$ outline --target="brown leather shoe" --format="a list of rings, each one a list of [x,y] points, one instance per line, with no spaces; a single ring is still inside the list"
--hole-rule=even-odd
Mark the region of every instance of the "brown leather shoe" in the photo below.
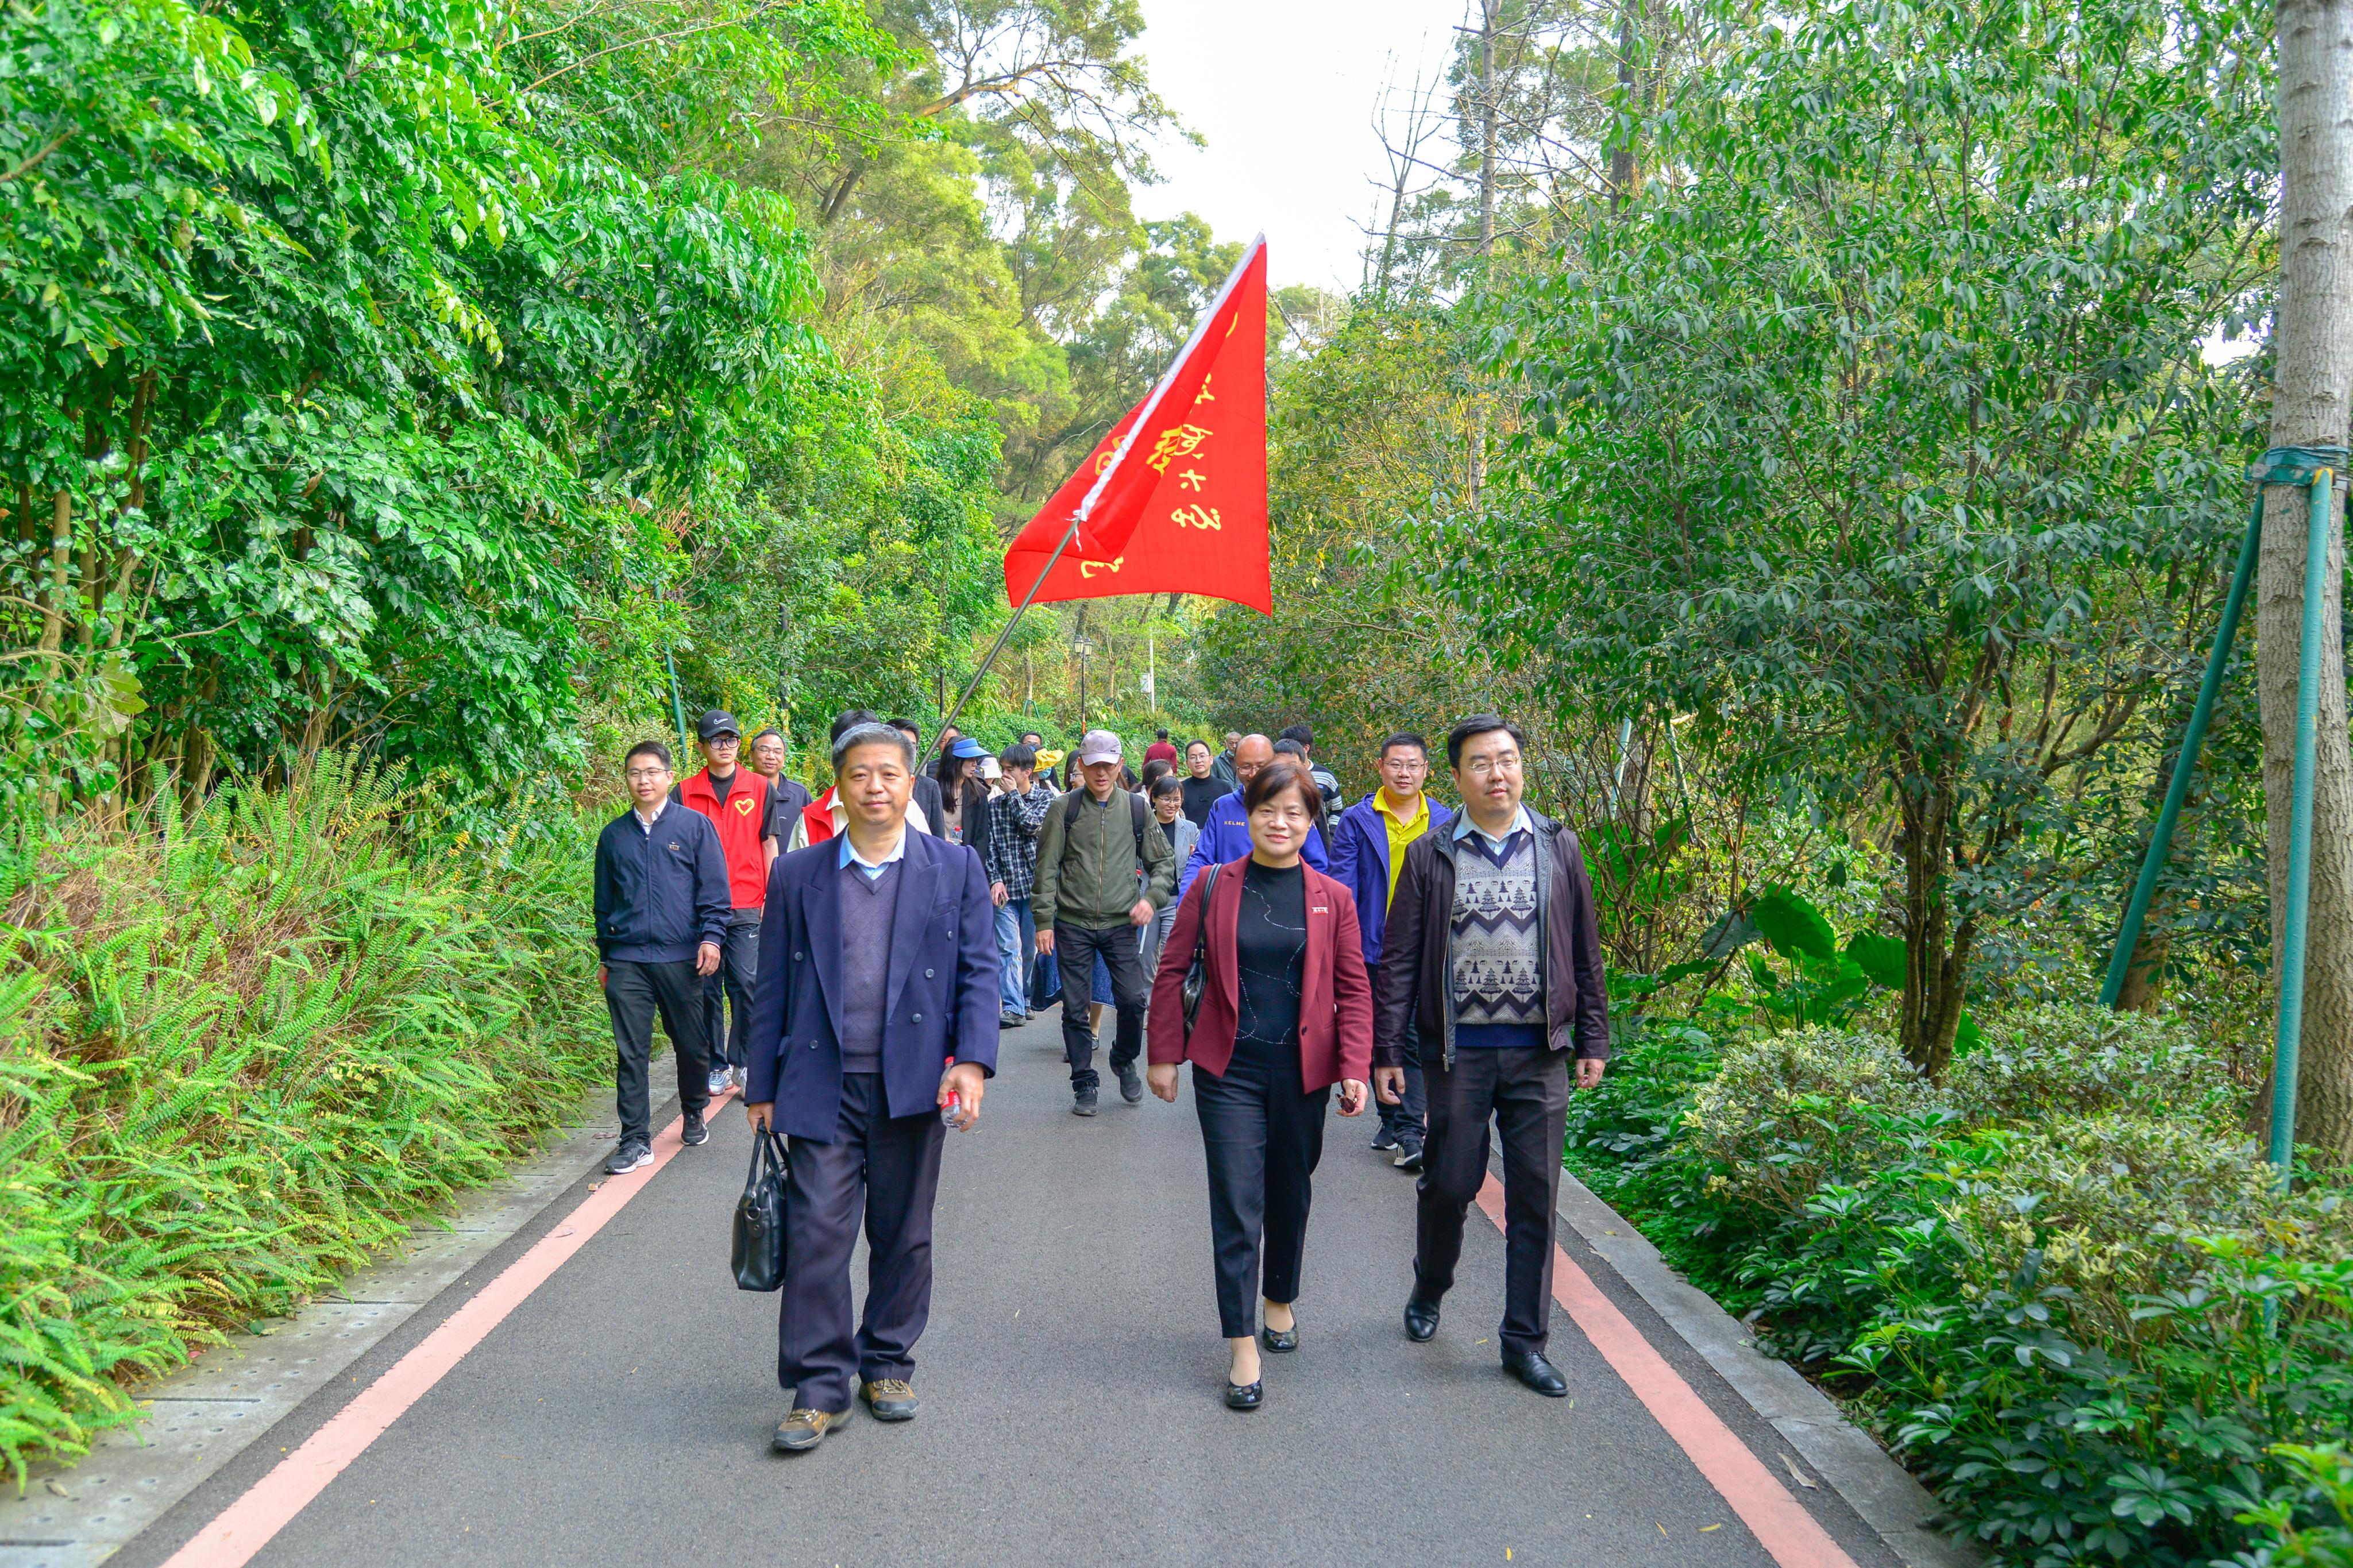
[[[772,1440],[772,1447],[777,1452],[800,1452],[814,1449],[829,1432],[846,1424],[850,1418],[851,1411],[826,1412],[805,1407],[791,1410],[776,1429]]]
[[[910,1384],[900,1379],[881,1379],[862,1384],[861,1394],[873,1416],[880,1421],[892,1422],[912,1420],[918,1412],[918,1399]]]

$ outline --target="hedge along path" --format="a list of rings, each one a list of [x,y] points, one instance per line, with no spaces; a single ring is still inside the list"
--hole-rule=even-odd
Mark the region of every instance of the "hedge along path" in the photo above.
[[[78,1459],[99,1431],[136,1418],[125,1386],[178,1365],[227,1331],[287,1311],[469,1186],[493,1178],[604,1076],[609,1048],[593,997],[593,952],[579,909],[586,843],[416,846],[399,829],[421,804],[387,775],[329,754],[280,791],[231,785],[183,818],[167,797],[136,833],[79,825],[5,870],[6,923],[0,927],[0,1460],[21,1485],[30,1458]]]

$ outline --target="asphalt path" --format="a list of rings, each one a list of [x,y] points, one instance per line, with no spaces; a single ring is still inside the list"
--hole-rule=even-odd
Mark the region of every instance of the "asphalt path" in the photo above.
[[[1126,1106],[1110,1078],[1101,1115],[1072,1118],[1055,1013],[1006,1036],[980,1129],[949,1137],[936,1226],[934,1307],[913,1378],[923,1409],[915,1422],[885,1426],[860,1413],[811,1454],[775,1456],[767,1438],[789,1404],[775,1381],[776,1297],[737,1291],[727,1270],[728,1224],[750,1152],[742,1113],[731,1102],[706,1146],[682,1152],[321,1491],[252,1561],[280,1568],[375,1564],[1322,1563],[1772,1564],[1777,1561],[1564,1312],[1556,1312],[1552,1349],[1572,1396],[1550,1401],[1523,1390],[1499,1369],[1503,1239],[1474,1207],[1459,1278],[1434,1342],[1409,1343],[1398,1321],[1410,1275],[1413,1179],[1368,1147],[1375,1119],[1331,1119],[1310,1228],[1297,1353],[1265,1357],[1266,1407],[1239,1414],[1222,1406],[1226,1354],[1215,1311],[1203,1155],[1190,1098]],[[116,1559],[125,1564],[161,1563],[495,1271],[486,1267],[220,1475]],[[1788,1464],[1772,1432],[1609,1275],[1593,1278],[1689,1386],[1777,1479]],[[1895,1559],[1826,1488],[1790,1493],[1857,1565]],[[570,1197],[552,1206],[541,1233],[563,1225]]]

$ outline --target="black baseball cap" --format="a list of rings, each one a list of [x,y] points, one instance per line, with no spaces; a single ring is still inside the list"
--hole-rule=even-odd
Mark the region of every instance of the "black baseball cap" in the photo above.
[[[704,711],[698,727],[698,738],[706,743],[723,735],[734,736],[740,740],[740,730],[733,717],[724,710],[715,709]]]

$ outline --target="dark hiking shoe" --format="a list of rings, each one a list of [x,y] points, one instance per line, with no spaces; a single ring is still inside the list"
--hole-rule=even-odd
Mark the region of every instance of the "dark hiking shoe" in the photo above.
[[[1393,1162],[1394,1168],[1410,1172],[1419,1172],[1424,1166],[1424,1152],[1421,1147],[1402,1147]]]
[[[1122,1097],[1130,1104],[1139,1103],[1145,1092],[1144,1081],[1133,1061],[1123,1064],[1116,1064],[1115,1068],[1119,1079]]]
[[[887,1422],[902,1422],[913,1419],[918,1412],[918,1399],[910,1384],[901,1379],[880,1379],[862,1384],[861,1395],[875,1419]]]
[[[772,1439],[772,1448],[778,1452],[803,1452],[815,1448],[829,1432],[848,1423],[851,1411],[826,1412],[805,1408],[791,1410],[776,1429]]]
[[[1091,1118],[1098,1113],[1098,1090],[1092,1087],[1075,1089],[1072,1114]]]
[[[687,1112],[684,1117],[681,1133],[681,1143],[686,1146],[699,1146],[707,1142],[710,1136],[708,1128],[702,1114],[698,1112]]]
[[[623,1142],[608,1159],[605,1166],[607,1174],[617,1175],[631,1173],[650,1164],[653,1159],[650,1149],[644,1143],[630,1140]]]
[[[1397,1149],[1399,1145],[1396,1134],[1384,1128],[1376,1136],[1372,1142],[1371,1146],[1374,1150],[1386,1152]]]

